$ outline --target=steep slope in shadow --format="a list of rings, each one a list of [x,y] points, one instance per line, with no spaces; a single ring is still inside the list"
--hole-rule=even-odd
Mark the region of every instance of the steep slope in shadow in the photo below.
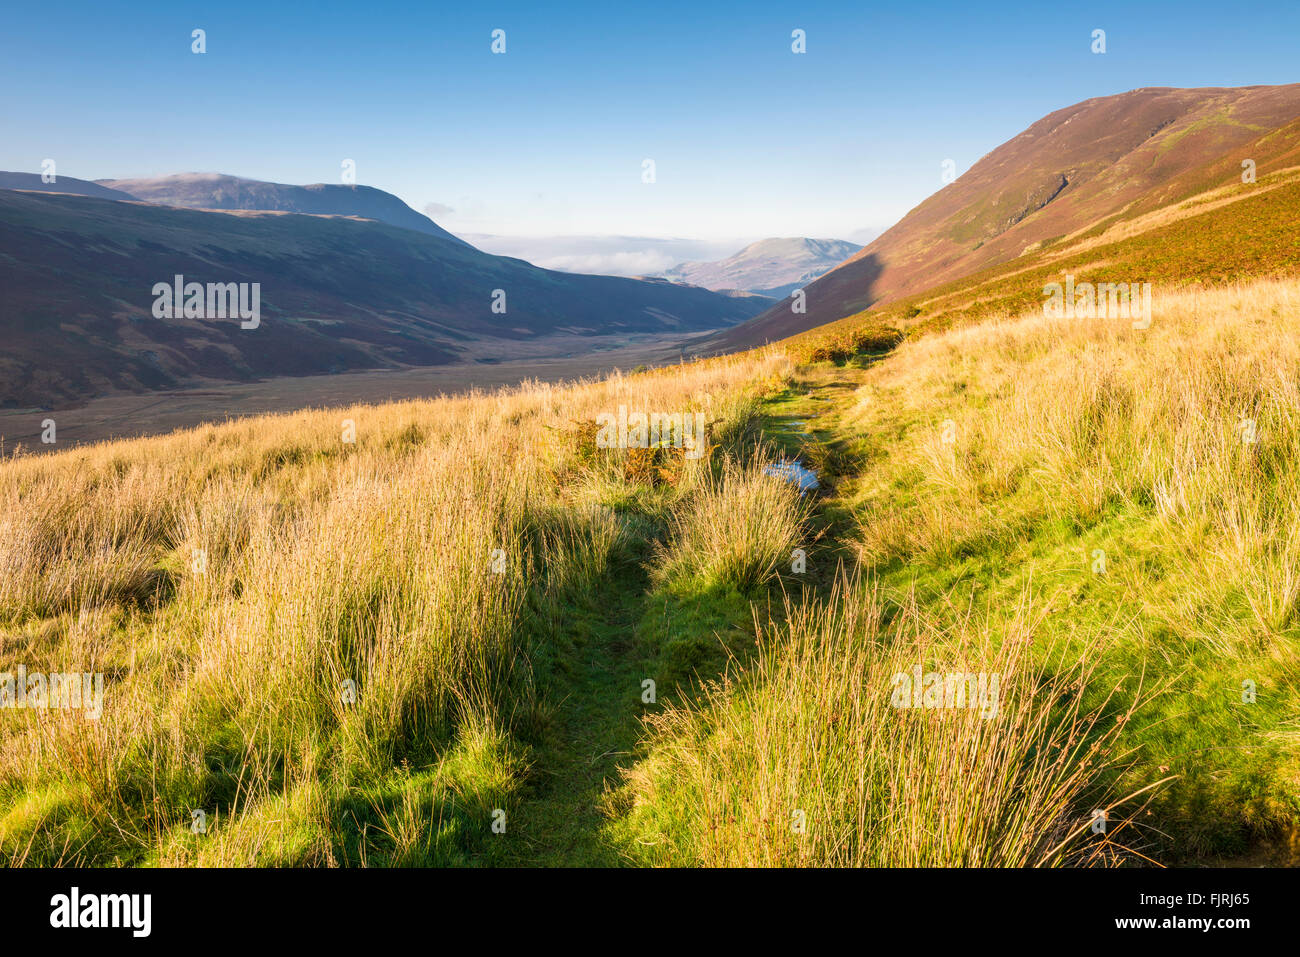
[[[594,337],[688,335],[740,322],[765,308],[771,300],[730,296],[662,281],[555,273],[519,260],[485,254],[463,243],[368,220],[282,213],[202,211],[36,192],[0,191],[0,332],[7,346],[0,358],[0,406],[63,405],[104,393],[148,391],[203,380],[244,381],[257,378],[444,363],[482,356],[521,358],[580,353]],[[180,275],[189,283],[260,283],[261,318],[257,329],[241,329],[238,319],[155,318],[153,287]]]

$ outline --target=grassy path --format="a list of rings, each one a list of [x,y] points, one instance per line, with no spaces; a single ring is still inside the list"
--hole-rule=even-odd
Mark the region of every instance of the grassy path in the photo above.
[[[613,866],[623,862],[619,853],[602,835],[608,819],[603,809],[605,792],[619,783],[618,767],[628,763],[640,734],[642,668],[633,633],[646,605],[646,573],[638,561],[625,559],[581,607],[569,606],[559,626],[564,644],[556,663],[553,724],[533,755],[532,784],[514,813],[516,840],[505,863],[509,865],[582,866]]]
[[[855,518],[849,505],[855,483],[859,480],[865,455],[863,437],[846,430],[840,420],[854,402],[857,390],[864,380],[865,369],[854,366],[818,365],[801,369],[798,378],[786,394],[769,401],[769,422],[774,426],[783,421],[804,422],[805,437],[780,428],[769,428],[764,437],[786,453],[798,457],[817,472],[823,485],[811,516],[811,528],[819,535],[815,570],[808,583],[823,589],[830,585],[838,562],[850,568],[855,558],[847,543],[855,528]]]
[[[1000,642],[1023,601],[1046,610],[1032,623],[1038,647],[1067,663],[1086,660],[1093,637],[1106,643],[1083,708],[1101,707],[1119,685],[1131,688],[1136,674],[1161,691],[1149,693],[1122,739],[1134,766],[1109,772],[1099,784],[1130,794],[1158,780],[1170,781],[1147,811],[1162,829],[1148,827],[1135,847],[1161,860],[1192,863],[1295,862],[1293,756],[1284,738],[1291,692],[1279,690],[1245,711],[1239,690],[1245,677],[1271,689],[1287,689],[1290,677],[1257,638],[1263,625],[1280,649],[1293,625],[1264,623],[1235,587],[1205,587],[1189,609],[1184,586],[1205,564],[1188,542],[1182,553],[1162,542],[1160,518],[1141,494],[1142,478],[1130,479],[1134,491],[1097,513],[1075,511],[1035,474],[1005,488],[978,486],[979,471],[959,493],[979,493],[976,506],[943,484],[919,448],[918,432],[949,416],[987,423],[989,455],[1002,454],[997,417],[1015,413],[996,382],[970,391],[963,370],[936,372],[918,396],[873,384],[864,363],[800,367],[787,390],[762,400],[763,438],[778,456],[801,459],[823,482],[808,522],[806,575],[781,574],[764,595],[718,589],[678,594],[651,587],[643,555],[625,556],[602,583],[556,621],[547,697],[553,709],[550,725],[532,749],[533,773],[513,818],[518,824],[508,863],[556,865],[656,864],[673,825],[690,816],[667,802],[640,832],[642,810],[620,820],[627,793],[606,799],[622,782],[620,773],[646,754],[639,683],[646,675],[658,679],[660,699],[675,698],[678,679],[717,674],[704,653],[711,644],[743,658],[756,602],[759,615],[780,614],[782,588],[797,600],[801,589],[825,593],[840,567],[853,568],[860,547],[879,557],[871,576],[886,601],[912,600],[942,628],[968,614]],[[919,544],[894,544],[890,525],[859,524],[865,516],[916,516]],[[1236,658],[1201,640],[1205,610],[1237,637]],[[1100,547],[1112,562],[1103,577],[1089,564]],[[1116,421],[1100,438],[1122,444],[1126,427]],[[1025,395],[1049,409],[1054,399],[1025,386]],[[1066,456],[1062,464],[1077,472],[1089,462],[1085,448],[1082,465]],[[932,510],[944,521],[931,528],[922,522]],[[1248,558],[1267,571],[1265,558]]]
[[[515,839],[503,862],[508,865],[609,866],[630,863],[624,853],[608,836],[607,794],[620,784],[619,768],[630,766],[642,735],[641,680],[664,670],[646,659],[646,648],[635,638],[638,627],[650,614],[665,615],[651,589],[642,555],[623,557],[592,595],[568,606],[553,631],[558,650],[549,694],[554,703],[552,723],[532,754],[531,783],[513,814]],[[820,536],[812,569],[804,583],[820,590],[830,584],[837,561],[848,557],[841,542],[851,523],[841,495],[853,459],[849,442],[837,429],[837,420],[861,380],[861,369],[831,368],[815,371],[792,391],[769,401],[764,438],[785,454],[804,457],[825,476],[828,485],[819,497],[811,525]],[[677,634],[751,627],[748,604],[718,602],[715,606],[676,610],[673,627],[658,625]],[[793,435],[786,424],[790,419],[807,421],[807,436]],[[659,691],[676,697],[668,687]]]

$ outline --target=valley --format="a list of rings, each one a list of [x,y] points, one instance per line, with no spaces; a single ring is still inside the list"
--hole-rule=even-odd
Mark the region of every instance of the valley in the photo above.
[[[377,371],[272,378],[248,383],[232,383],[216,380],[187,389],[155,393],[113,395],[95,398],[75,406],[51,409],[0,409],[0,436],[8,453],[20,444],[28,453],[41,453],[87,443],[160,434],[202,424],[307,408],[432,398],[442,395],[488,390],[532,380],[558,382],[606,374],[615,369],[668,363],[679,357],[679,337],[641,336],[641,342],[629,345],[626,337],[592,338],[554,337],[540,347],[541,357],[511,357],[508,349],[493,350],[494,354],[458,364]],[[42,422],[49,417],[57,421],[57,446],[41,445]]]
[[[0,683],[0,861],[12,867],[1190,868],[1300,865],[1300,187],[1300,85],[1174,88],[1144,86],[1054,109],[978,159],[868,244],[794,236],[756,240],[725,259],[683,262],[656,278],[568,273],[481,251],[389,192],[350,184],[298,186],[207,172],[40,183],[36,174],[0,173],[0,658],[31,674],[96,679],[93,714]],[[664,157],[661,180],[632,178],[610,194],[677,229],[676,166]],[[186,300],[184,278],[230,296],[224,318],[152,299]],[[421,207],[441,216],[486,216],[474,197]],[[551,202],[540,187],[518,202],[530,216]]]
[[[399,864],[973,866],[1196,864],[1239,858],[1294,864],[1296,744],[1294,509],[1300,362],[1296,280],[1261,280],[1198,292],[1156,291],[1152,325],[1052,320],[1038,310],[910,339],[882,356],[799,364],[777,348],[562,386],[534,383],[490,394],[292,412],[6,461],[0,467],[8,523],[0,548],[4,637],[34,669],[52,672],[77,648],[109,676],[93,739],[74,717],[48,725],[29,709],[6,716],[0,849],[13,864]],[[701,458],[594,445],[595,422],[622,407],[707,409],[711,451]],[[1000,677],[997,709],[899,711],[893,678],[920,668]],[[807,493],[766,466],[796,457],[816,472],[819,487]],[[112,777],[73,776],[102,747],[112,756]],[[214,822],[200,839],[187,831],[193,806]],[[340,708],[332,688],[345,675],[358,689]],[[341,420],[356,422],[356,442],[339,441]],[[1106,809],[1108,828],[1090,828],[1095,807]]]

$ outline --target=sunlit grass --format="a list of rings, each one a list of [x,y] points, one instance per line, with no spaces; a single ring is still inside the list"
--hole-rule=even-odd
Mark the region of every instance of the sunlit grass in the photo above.
[[[301,413],[244,421],[0,463],[0,670],[103,672],[107,680],[103,716],[92,722],[77,712],[4,709],[0,718],[0,851],[11,863],[437,863],[491,854],[492,812],[507,806],[525,774],[527,748],[512,738],[541,708],[528,621],[570,589],[595,587],[626,535],[615,504],[628,485],[612,464],[583,462],[573,426],[624,404],[648,410],[705,412],[719,441],[738,442],[753,411],[751,392],[789,367],[773,353],[560,387],[540,384],[468,397]],[[690,495],[710,464],[705,456],[673,488],[644,491],[667,503]],[[195,810],[206,814],[205,829],[194,832]]]

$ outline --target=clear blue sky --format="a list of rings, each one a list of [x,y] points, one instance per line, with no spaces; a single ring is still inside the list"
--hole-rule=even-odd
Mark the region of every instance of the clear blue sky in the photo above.
[[[837,236],[888,225],[940,185],[940,163],[951,157],[959,172],[1044,114],[1079,100],[1140,87],[1278,84],[1300,80],[1300,2],[1161,2],[1155,3],[744,2],[549,3],[321,2],[311,4],[142,2],[124,4],[71,0],[56,4],[9,2],[0,27],[0,168],[37,172],[44,157],[55,158],[61,174],[91,179],[200,170],[294,183],[338,182],[342,159],[355,159],[360,182],[395,192],[418,210],[433,202],[452,209],[434,217],[456,231],[507,234],[616,234],[689,237],[788,235]],[[1089,49],[1092,29],[1106,29],[1108,53],[1094,56]],[[191,30],[207,30],[207,54],[191,54]],[[489,52],[494,28],[506,30],[507,54]],[[791,53],[791,30],[806,30],[807,54]],[[645,157],[656,161],[657,183],[640,181]]]

